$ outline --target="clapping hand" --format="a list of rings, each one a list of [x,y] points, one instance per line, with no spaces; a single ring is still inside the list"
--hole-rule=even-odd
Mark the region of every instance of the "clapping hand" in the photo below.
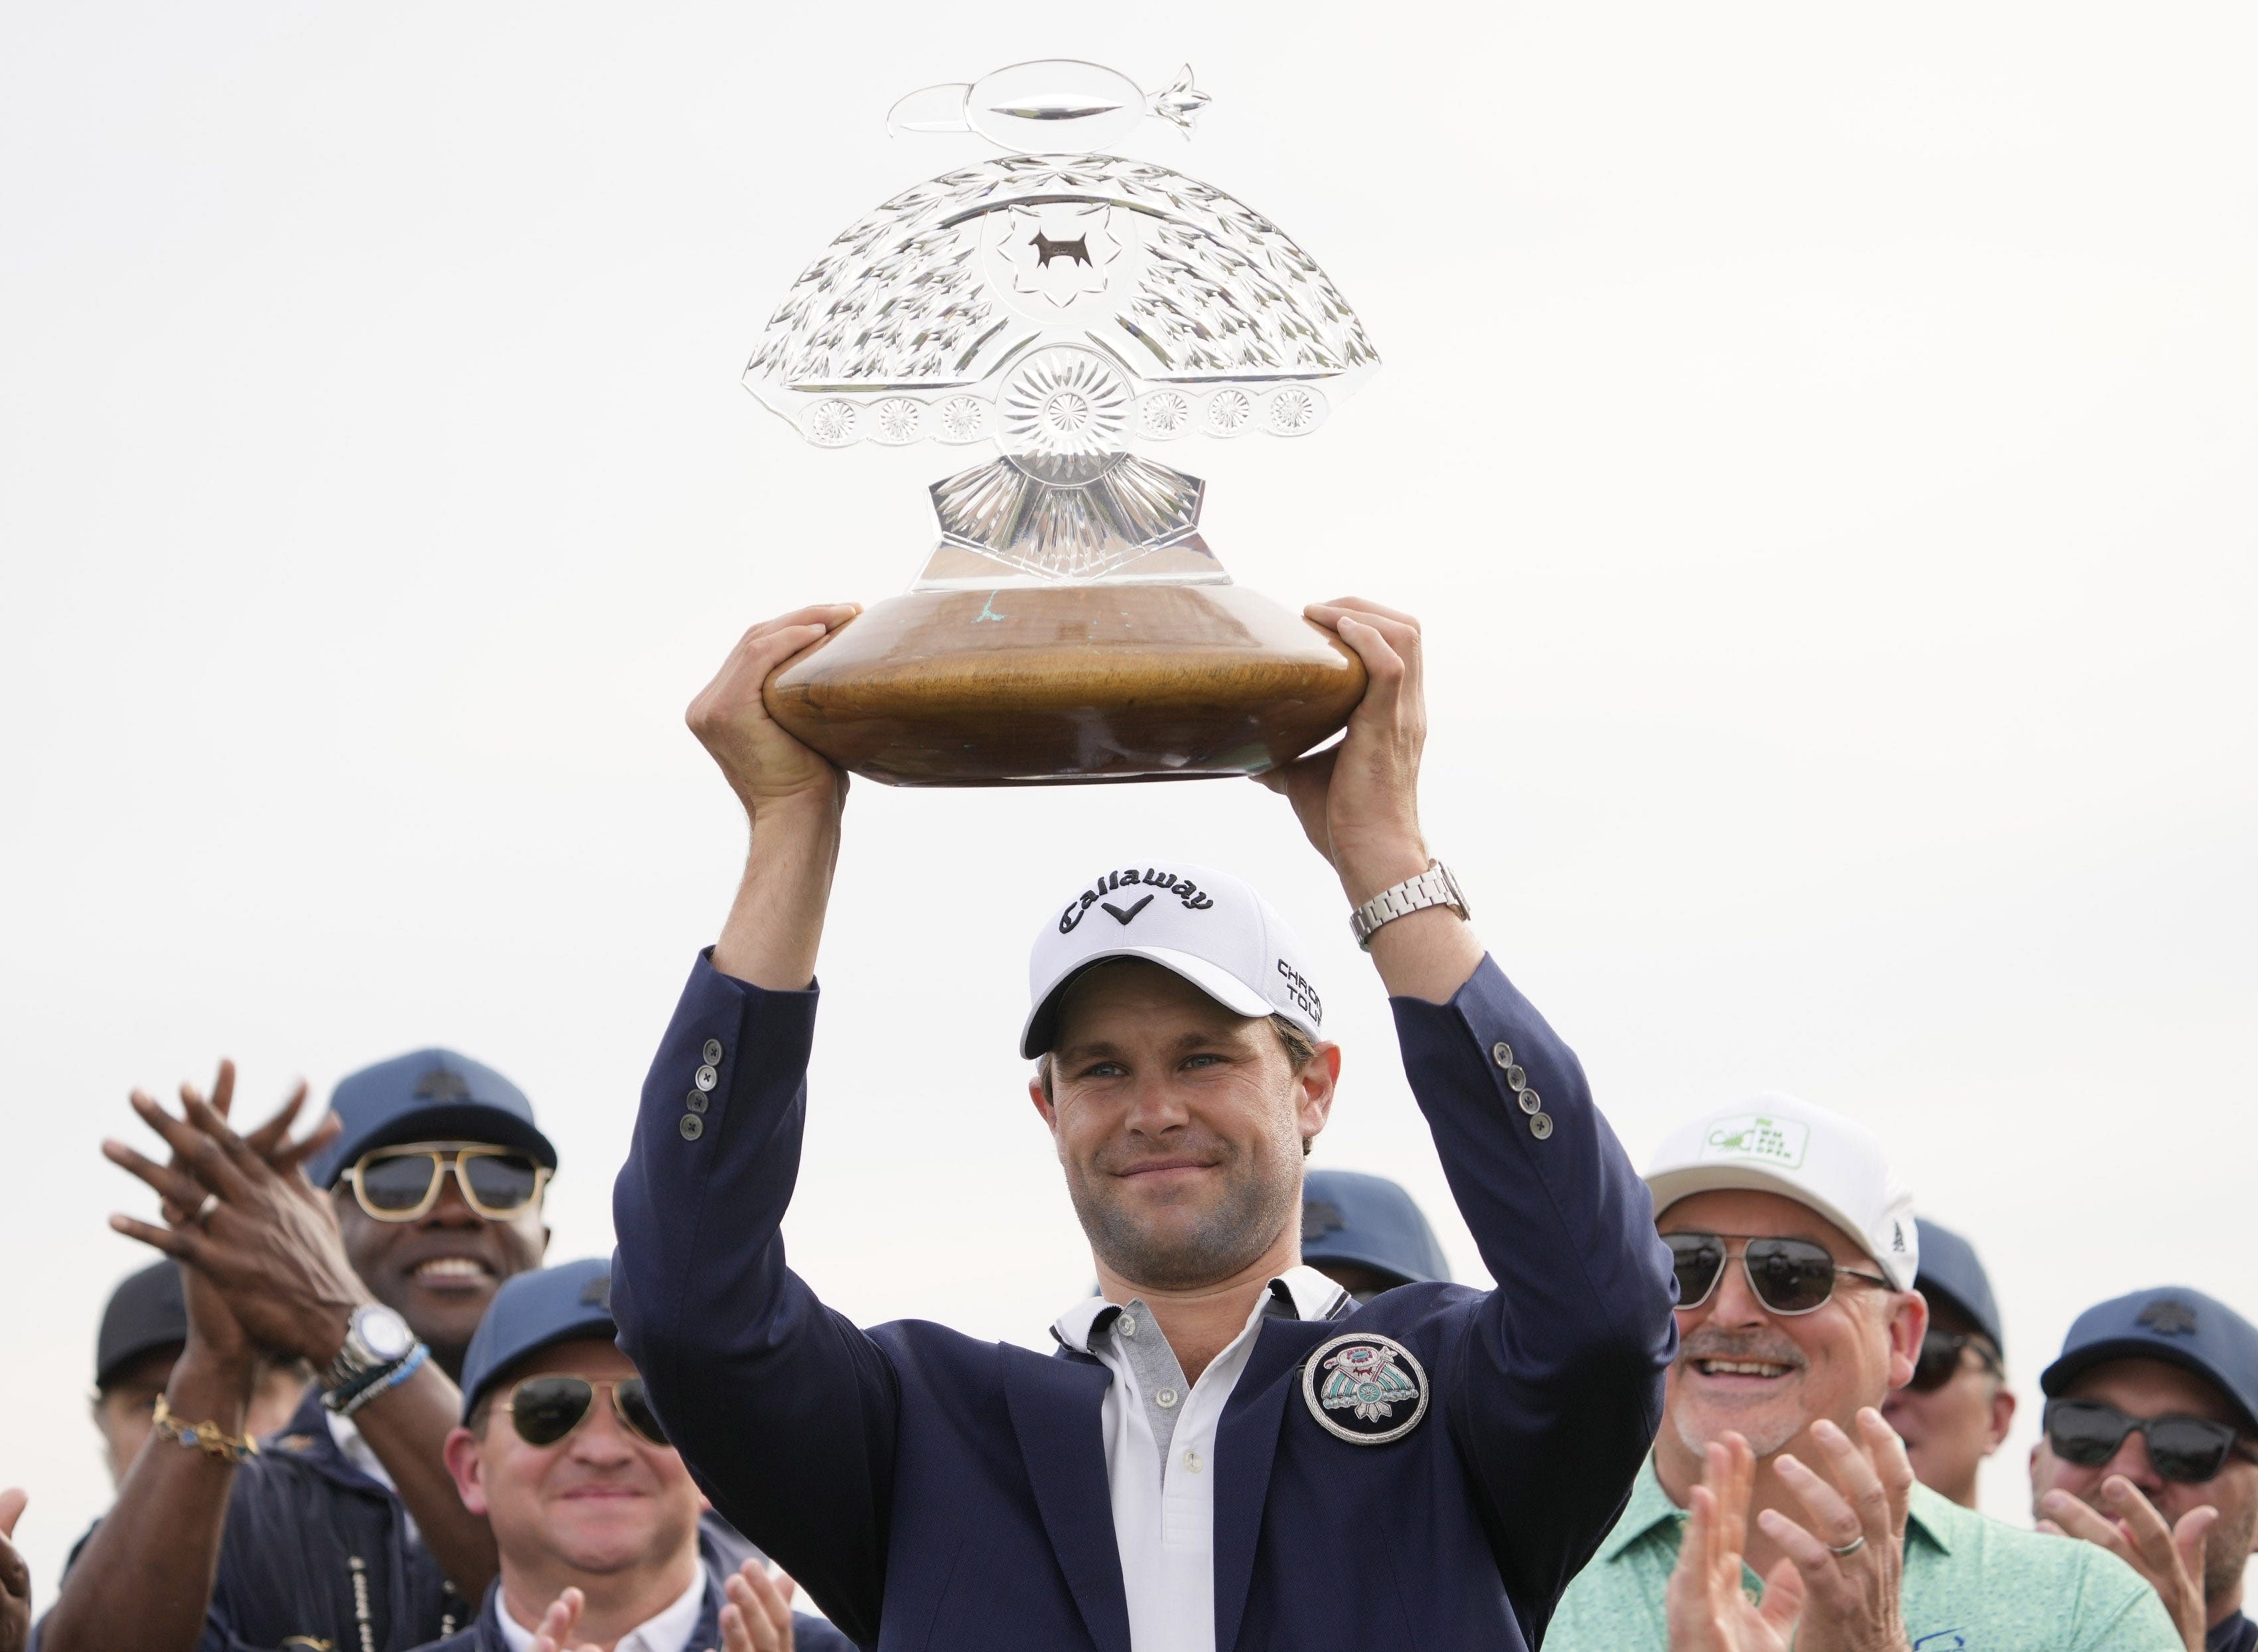
[[[2191,1652],[2203,1652],[2207,1629],[2207,1611],[2204,1586],[2205,1539],[2220,1515],[2217,1507],[2206,1504],[2191,1510],[2173,1527],[2136,1486],[2123,1475],[2111,1475],[2103,1484],[2100,1495],[2117,1514],[2113,1519],[2060,1490],[2048,1493],[2041,1506],[2048,1517],[2037,1522],[2040,1531],[2090,1541],[2118,1555],[2155,1589]]]
[[[191,1354],[237,1374],[248,1393],[256,1350],[209,1276],[191,1266],[182,1270]],[[271,1119],[243,1138],[246,1147],[281,1174],[288,1174],[334,1138],[337,1126],[332,1120],[300,1142],[288,1141],[288,1133],[306,1100],[307,1089],[302,1081]],[[208,1189],[195,1179],[187,1159],[176,1149],[164,1170],[165,1184],[151,1183],[162,1196],[160,1213],[168,1226],[178,1228],[196,1219]],[[231,1115],[236,1077],[233,1062],[221,1060],[209,1104],[212,1113],[224,1121]],[[107,1141],[103,1149],[107,1157],[148,1182],[154,1165],[124,1145]],[[161,1112],[152,1097],[137,1089],[131,1103],[144,1117]],[[181,1086],[183,1117],[201,1098],[193,1084]]]
[[[794,1638],[789,1600],[793,1586],[789,1578],[771,1578],[763,1561],[749,1557],[726,1584],[727,1600],[718,1618],[724,1639],[719,1652],[792,1652]],[[575,1641],[586,1599],[580,1589],[568,1586],[549,1607],[536,1630],[530,1652],[600,1652],[597,1647]]]
[[[332,1137],[333,1123],[294,1143],[288,1133],[306,1096],[302,1084],[266,1123],[246,1136],[237,1134],[227,1119],[233,1085],[233,1065],[223,1061],[212,1101],[190,1086],[181,1086],[182,1117],[175,1117],[138,1090],[131,1099],[138,1116],[174,1150],[171,1162],[161,1166],[121,1142],[104,1142],[104,1155],[156,1190],[164,1201],[163,1226],[117,1215],[112,1228],[189,1265],[191,1274],[209,1284],[252,1340],[280,1357],[305,1358],[318,1367],[336,1356],[352,1309],[368,1298],[345,1254],[334,1211],[303,1176],[302,1163]]]
[[[1813,1423],[1811,1436],[1826,1457],[1828,1478],[1786,1452],[1774,1460],[1775,1473],[1805,1507],[1808,1526],[1768,1508],[1757,1516],[1760,1528],[1794,1564],[1809,1599],[1797,1652],[1904,1652],[1909,1643],[1900,1611],[1904,1536],[1914,1476],[1903,1443],[1874,1407],[1864,1407],[1857,1415],[1860,1438],[1855,1440],[1829,1420]]]
[[[794,1635],[790,1600],[794,1586],[792,1580],[779,1573],[772,1578],[762,1561],[749,1557],[727,1583],[728,1603],[719,1615],[725,1642],[719,1652],[792,1652]]]
[[[1730,1433],[1706,1448],[1704,1480],[1693,1489],[1678,1561],[1667,1587],[1666,1606],[1670,1652],[1789,1652],[1804,1601],[1805,1588],[1793,1563],[1783,1558],[1766,1581],[1762,1606],[1752,1603],[1743,1588],[1743,1541],[1754,1473],[1754,1454],[1741,1435]]]
[[[530,1652],[601,1652],[593,1644],[574,1642],[572,1637],[577,1630],[585,1600],[582,1592],[575,1587],[567,1587],[545,1612],[532,1641]]]
[[[11,1542],[16,1524],[27,1503],[26,1493],[18,1488],[0,1492],[0,1652],[23,1652],[29,1640],[31,1618],[31,1590],[28,1566]]]

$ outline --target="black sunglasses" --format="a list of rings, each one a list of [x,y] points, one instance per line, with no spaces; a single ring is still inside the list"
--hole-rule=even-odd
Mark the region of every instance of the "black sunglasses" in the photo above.
[[[628,1429],[650,1444],[664,1447],[670,1442],[650,1404],[643,1380],[639,1376],[600,1384],[573,1375],[548,1375],[529,1379],[516,1385],[509,1399],[509,1412],[515,1431],[529,1445],[546,1448],[565,1438],[584,1421],[593,1407],[596,1389],[608,1389],[616,1414]]]
[[[2056,1399],[2048,1401],[2043,1415],[2044,1432],[2055,1453],[2070,1463],[2096,1468],[2111,1461],[2132,1432],[2142,1433],[2153,1466],[2163,1479],[2198,1485],[2217,1477],[2238,1447],[2238,1431],[2231,1425],[2183,1414],[2140,1419],[2098,1400]]]
[[[1715,1290],[1729,1255],[1727,1240],[1741,1240],[1743,1271],[1751,1292],[1770,1313],[1790,1316],[1814,1312],[1831,1298],[1839,1276],[1887,1288],[1887,1281],[1836,1264],[1830,1252],[1816,1242],[1788,1237],[1678,1232],[1661,1235],[1672,1254],[1681,1311],[1701,1307]]]
[[[1980,1338],[1966,1334],[1949,1334],[1932,1329],[1926,1333],[1915,1363],[1914,1375],[1906,1386],[1915,1393],[1933,1393],[1947,1386],[1962,1370],[1963,1351],[1973,1351],[1983,1366],[1993,1374],[2003,1374],[1998,1358]]]

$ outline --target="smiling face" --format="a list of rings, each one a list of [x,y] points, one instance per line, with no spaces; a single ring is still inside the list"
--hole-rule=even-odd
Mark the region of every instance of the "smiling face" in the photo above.
[[[1050,1126],[1076,1213],[1099,1261],[1124,1280],[1158,1289],[1189,1289],[1229,1280],[1260,1259],[1290,1230],[1297,1237],[1304,1143],[1324,1128],[1339,1064],[1337,1047],[1323,1044],[1297,1070],[1268,1020],[1238,1016],[1174,973],[1144,961],[1115,961],[1092,969],[1069,988],[1054,1024],[1048,1096],[1040,1082],[1030,1086],[1034,1103]]]
[[[399,1312],[444,1369],[455,1374],[493,1294],[505,1279],[538,1266],[549,1237],[538,1202],[506,1221],[488,1221],[465,1202],[451,1167],[443,1178],[436,1203],[423,1216],[406,1223],[379,1222],[362,1209],[349,1184],[342,1183],[332,1192],[344,1243],[355,1272],[380,1301]]]
[[[701,1497],[674,1449],[653,1445],[622,1423],[609,1392],[599,1388],[586,1416],[563,1439],[546,1446],[533,1446],[519,1436],[508,1408],[515,1384],[533,1377],[563,1373],[604,1385],[636,1375],[633,1366],[614,1344],[591,1337],[559,1344],[532,1354],[497,1381],[479,1429],[458,1429],[448,1437],[445,1458],[467,1509],[489,1520],[501,1556],[506,1589],[514,1578],[532,1581],[532,1588],[510,1593],[539,1594],[564,1573],[607,1575],[654,1570],[679,1575],[672,1588],[678,1594],[695,1566]]]
[[[2114,1519],[2115,1514],[2101,1496],[2102,1485],[2112,1475],[2124,1475],[2175,1526],[2188,1512],[2207,1504],[2218,1507],[2220,1518],[2206,1537],[2204,1587],[2212,1606],[2239,1601],[2243,1572],[2258,1536],[2258,1449],[2247,1432],[2219,1474],[2200,1484],[2166,1479],[2156,1472],[2148,1452],[2146,1436],[2136,1431],[2129,1434],[2108,1463],[2087,1468],[2058,1457],[2042,1434],[2030,1461],[2034,1506],[2053,1489],[2065,1492]],[[2064,1397],[2100,1400],[2139,1419],[2184,1415],[2246,1427],[2235,1407],[2215,1386],[2192,1372],[2175,1364],[2138,1357],[2107,1361],[2083,1372],[2066,1386]]]
[[[1813,1422],[1830,1419],[1855,1438],[1857,1410],[1881,1404],[1889,1390],[1908,1379],[1928,1315],[1921,1297],[1837,1277],[1832,1295],[1814,1311],[1793,1315],[1774,1314],[1752,1293],[1740,1256],[1743,1239],[1727,1240],[1731,1255],[1708,1300],[1676,1315],[1682,1344],[1666,1379],[1666,1424],[1657,1443],[1658,1460],[1668,1485],[1690,1485],[1701,1478],[1701,1450],[1729,1430],[1743,1434],[1760,1459],[1791,1448],[1806,1461],[1824,1462],[1805,1437]],[[1695,1195],[1672,1203],[1657,1220],[1660,1233],[1685,1232],[1800,1238],[1820,1244],[1844,1267],[1879,1278],[1881,1270],[1848,1235],[1808,1207],[1778,1194],[1731,1189]]]

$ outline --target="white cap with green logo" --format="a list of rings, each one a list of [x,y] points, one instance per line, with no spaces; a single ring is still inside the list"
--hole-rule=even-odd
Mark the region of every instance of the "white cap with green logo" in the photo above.
[[[1911,1289],[1918,1268],[1919,1240],[1910,1192],[1891,1171],[1878,1138],[1854,1122],[1792,1096],[1772,1092],[1699,1118],[1671,1131],[1644,1173],[1658,1215],[1679,1200],[1701,1192],[1742,1189],[1776,1193],[1809,1207],[1859,1241],[1898,1290]]]

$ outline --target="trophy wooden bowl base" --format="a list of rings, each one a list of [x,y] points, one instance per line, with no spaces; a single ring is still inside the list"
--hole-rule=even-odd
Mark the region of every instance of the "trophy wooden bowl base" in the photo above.
[[[891,784],[936,786],[1092,783],[1248,776],[1293,760],[1340,729],[1364,691],[1367,672],[1354,653],[1317,626],[1252,591],[1231,585],[1118,584],[913,592],[883,600],[780,667],[764,687],[765,705],[783,728],[851,772]]]

